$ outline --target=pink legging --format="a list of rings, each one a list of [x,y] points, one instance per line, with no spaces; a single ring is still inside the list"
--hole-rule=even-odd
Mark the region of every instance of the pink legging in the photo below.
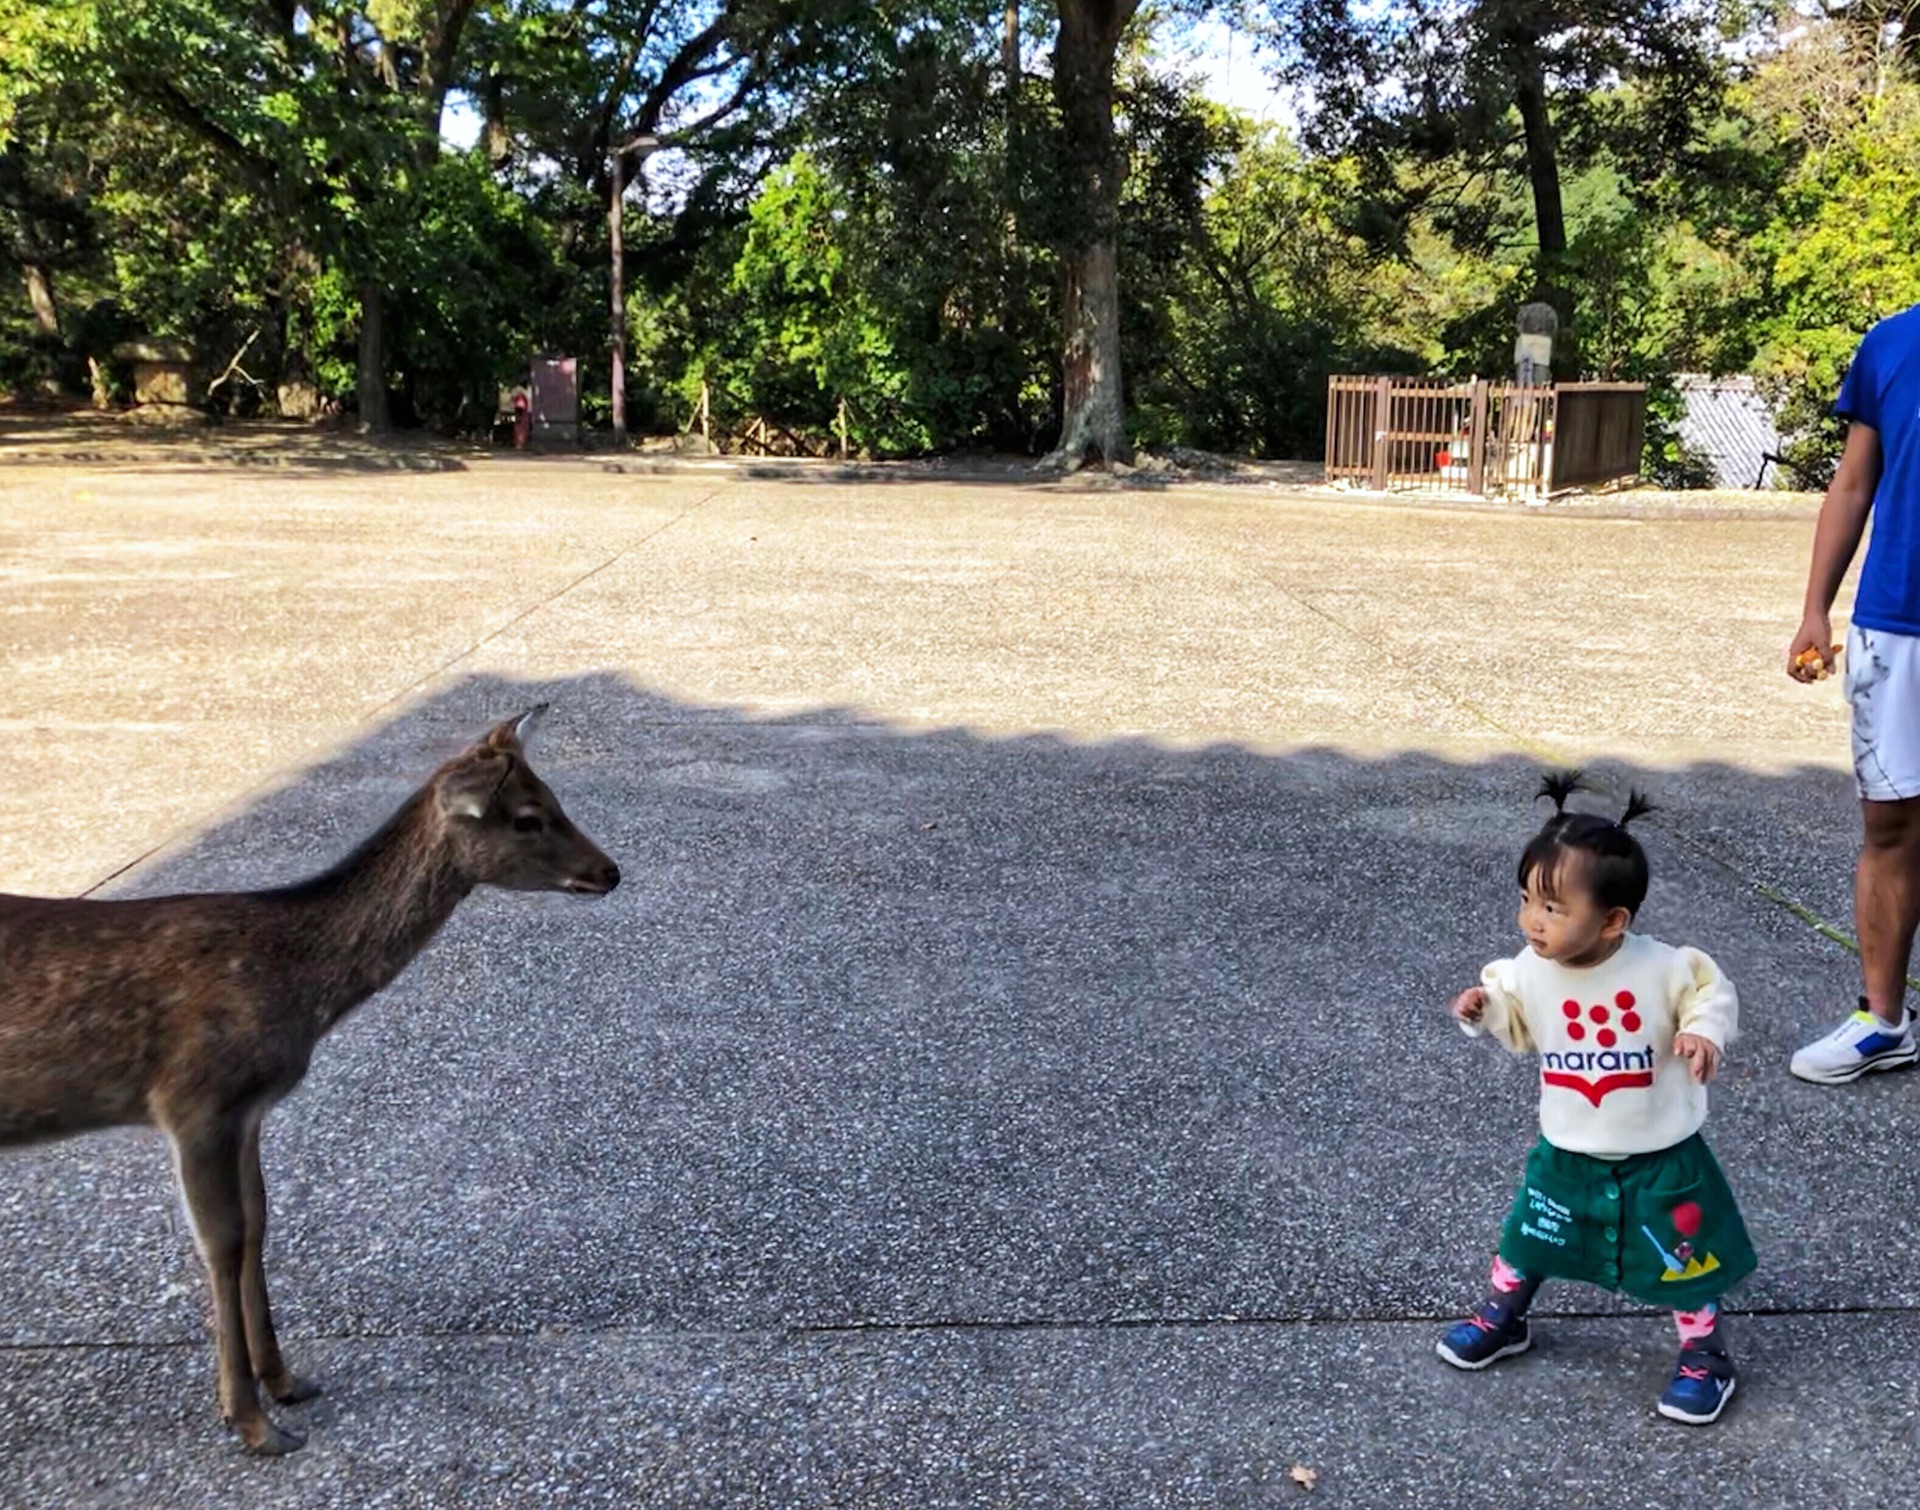
[[[1718,1310],[1717,1302],[1710,1301],[1695,1310],[1675,1310],[1672,1314],[1683,1347],[1705,1339],[1713,1333],[1717,1322]],[[1528,1277],[1496,1254],[1492,1264],[1491,1280],[1494,1291],[1499,1294],[1508,1295],[1530,1290]]]

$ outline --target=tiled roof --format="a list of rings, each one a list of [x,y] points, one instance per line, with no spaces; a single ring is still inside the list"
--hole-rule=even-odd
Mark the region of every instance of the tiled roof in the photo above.
[[[1759,484],[1764,467],[1766,485],[1773,488],[1792,484],[1777,464],[1768,464],[1766,458],[1779,452],[1781,440],[1771,409],[1756,391],[1751,377],[1718,377],[1684,374],[1676,379],[1686,407],[1678,427],[1681,439],[1689,448],[1711,459],[1717,487],[1749,489]]]

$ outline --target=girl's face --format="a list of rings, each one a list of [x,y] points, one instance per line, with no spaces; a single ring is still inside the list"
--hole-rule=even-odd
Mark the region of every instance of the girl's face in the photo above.
[[[1530,874],[1522,889],[1518,923],[1536,955],[1570,967],[1590,966],[1604,961],[1618,949],[1632,917],[1624,907],[1602,908],[1589,891],[1578,860],[1570,857],[1559,866],[1556,875],[1543,875],[1540,867]]]

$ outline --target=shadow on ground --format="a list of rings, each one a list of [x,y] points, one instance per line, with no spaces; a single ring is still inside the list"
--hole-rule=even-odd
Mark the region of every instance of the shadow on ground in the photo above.
[[[1658,798],[1647,931],[1715,953],[1743,989],[1745,1024],[1709,1125],[1759,1242],[1764,1267],[1743,1293],[1747,1396],[1713,1433],[1691,1435],[1651,1415],[1671,1355],[1667,1324],[1569,1287],[1547,1292],[1539,1352],[1488,1378],[1453,1375],[1430,1357],[1432,1324],[1474,1298],[1533,1124],[1532,1070],[1453,1030],[1440,1003],[1513,939],[1511,864],[1534,823],[1531,761],[1288,754],[894,730],[835,709],[764,721],[674,702],[605,675],[544,685],[465,680],[134,875],[122,890],[213,889],[288,881],[345,852],[443,757],[497,718],[550,699],[534,762],[628,878],[605,902],[480,893],[402,980],[321,1046],[310,1080],[267,1124],[271,1273],[289,1352],[328,1381],[307,1451],[282,1466],[241,1462],[215,1421],[193,1269],[153,1137],[129,1131],[17,1154],[0,1163],[0,1439],[14,1503],[1270,1504],[1296,1462],[1319,1471],[1315,1503],[1493,1503],[1599,1503],[1660,1473],[1662,1503],[1840,1485],[1838,1503],[1887,1504],[1912,1465],[1920,1385],[1905,1366],[1920,1278],[1885,1257],[1913,1246],[1920,1220],[1884,1130],[1915,1093],[1897,1077],[1837,1095],[1788,1080],[1786,1055],[1852,995],[1852,960],[1751,883],[1844,918],[1852,794],[1830,770],[1767,777],[1728,766],[1600,773]]]

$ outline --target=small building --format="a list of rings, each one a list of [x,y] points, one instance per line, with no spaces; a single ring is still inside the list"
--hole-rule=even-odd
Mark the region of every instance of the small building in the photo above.
[[[1709,461],[1716,488],[1735,489],[1794,486],[1794,480],[1779,464],[1781,438],[1772,409],[1749,376],[1716,377],[1702,374],[1682,374],[1675,379],[1685,407],[1677,429],[1684,447]]]

